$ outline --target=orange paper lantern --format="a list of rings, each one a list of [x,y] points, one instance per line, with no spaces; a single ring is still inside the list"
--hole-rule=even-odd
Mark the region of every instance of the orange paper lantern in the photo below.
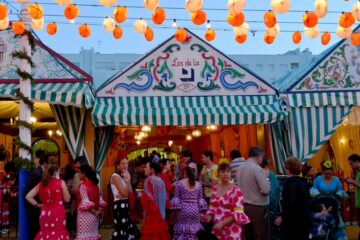
[[[159,7],[152,13],[152,19],[153,23],[159,25],[163,23],[165,21],[166,17],[166,13],[164,9]]]
[[[238,44],[243,44],[247,39],[247,34],[243,35],[237,35],[235,38],[236,42],[240,43]]]
[[[115,21],[119,23],[123,23],[127,18],[128,14],[127,8],[124,6],[119,6],[117,7],[116,7],[113,13],[114,19]]]
[[[338,22],[340,26],[344,28],[348,28],[352,26],[355,22],[355,19],[351,12],[344,12],[339,18]]]
[[[28,12],[31,17],[31,18],[36,19],[37,19],[37,20],[42,18],[43,16],[43,10],[40,4],[36,3],[29,5],[28,8]]]
[[[207,14],[203,11],[201,10],[199,10],[191,14],[191,18],[192,22],[196,25],[201,25],[205,22],[207,18]]]
[[[351,36],[351,41],[353,45],[358,46],[360,45],[360,34],[358,33],[353,33]]]
[[[148,41],[152,41],[154,37],[154,33],[151,27],[147,27],[147,29],[144,35],[146,40]]]
[[[292,36],[292,40],[294,44],[299,44],[301,42],[302,36],[300,32],[299,31],[295,31],[297,32],[294,32]]]
[[[8,7],[1,3],[0,4],[0,20],[1,20],[5,19],[8,15]]]
[[[264,15],[264,24],[269,28],[270,28],[274,27],[277,22],[276,15],[271,11],[267,11]]]
[[[177,29],[175,33],[175,37],[177,41],[181,42],[185,42],[187,38],[187,34],[185,29],[181,28],[179,29]]]
[[[205,39],[210,42],[211,41],[213,41],[215,39],[216,35],[216,33],[214,29],[208,29],[205,34]]]
[[[330,42],[331,38],[331,34],[328,32],[324,32],[326,33],[323,33],[321,37],[321,41],[322,45],[326,45]]]
[[[118,26],[115,26],[115,29],[113,31],[113,35],[115,39],[119,39],[122,38],[123,32],[122,28]]]
[[[268,44],[272,44],[274,41],[275,40],[275,36],[271,36],[266,33],[264,35],[264,42]]]
[[[86,24],[81,24],[83,25],[79,26],[78,31],[81,37],[86,38],[90,36],[91,34],[91,30],[89,26],[85,23]]]
[[[230,25],[235,27],[239,26],[243,24],[245,20],[245,17],[243,13],[241,12],[238,14],[228,14],[227,21]]]
[[[53,23],[49,23],[47,26],[46,30],[49,35],[55,35],[57,33],[58,27],[57,29],[57,25],[54,21]]]
[[[24,32],[26,28],[24,23],[22,21],[19,21],[12,23],[12,27],[11,25],[13,32],[17,35],[22,35]]]
[[[306,12],[302,17],[304,25],[309,28],[311,28],[315,27],[318,23],[318,18],[316,14],[312,12]]]
[[[79,9],[78,8],[75,4],[73,4],[66,6],[66,8],[64,10],[64,15],[68,20],[72,20],[76,18],[77,17],[79,13]]]

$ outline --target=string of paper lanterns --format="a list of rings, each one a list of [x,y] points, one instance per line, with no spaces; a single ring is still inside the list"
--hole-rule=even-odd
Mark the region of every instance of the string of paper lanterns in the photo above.
[[[245,20],[244,9],[246,6],[246,0],[227,0],[228,15],[226,21],[233,29],[236,42],[243,43],[246,41],[248,32],[250,27]],[[277,21],[276,14],[283,14],[288,12],[291,8],[291,0],[271,0],[270,4],[271,10],[265,12],[263,17],[266,30],[264,36],[264,42],[268,44],[272,44],[280,32],[280,27]],[[309,38],[316,38],[321,34],[318,25],[319,19],[325,17],[328,11],[328,0],[314,0],[314,11],[307,11],[303,14],[302,19],[304,26],[303,34]],[[216,31],[211,26],[206,13],[203,9],[204,0],[185,0],[185,10],[189,12],[191,21],[196,25],[202,25],[207,22],[204,38],[208,41],[213,41],[216,37]],[[336,34],[341,38],[351,38],[352,43],[360,42],[359,36],[352,32],[352,27],[355,22],[360,20],[360,2],[358,1],[352,5],[351,12],[345,12],[340,15],[338,21],[339,25],[336,30]],[[116,23],[120,24],[126,21],[128,17],[128,11],[126,6],[115,6],[112,17],[106,17],[103,21],[103,26],[106,32],[112,32],[115,39],[120,39],[123,35],[123,31],[121,27],[116,25]],[[152,22],[156,25],[162,25],[166,19],[166,12],[164,8],[159,7],[159,0],[143,0],[145,9],[152,11],[151,18]],[[32,20],[31,25],[34,30],[39,31],[43,28],[45,22],[43,17],[44,13],[41,4],[35,2],[29,5],[27,10]],[[71,0],[53,0],[59,5],[64,7],[64,17],[72,23],[79,16],[80,11],[76,4]],[[147,41],[152,41],[154,37],[154,32],[145,19],[141,18],[134,21],[134,30],[138,33],[143,35]],[[9,25],[8,12],[8,7],[0,2],[0,30],[6,29]],[[187,38],[185,29],[177,27],[176,20],[174,20],[174,25],[176,25],[175,36],[177,40],[181,42],[186,41]],[[79,26],[78,31],[80,36],[86,38],[91,35],[91,31],[90,26],[85,23]],[[11,23],[11,27],[15,34],[22,33],[24,24],[20,21]],[[46,30],[49,35],[55,35],[58,30],[58,25],[55,22],[47,24]],[[292,34],[292,43],[299,44],[302,39],[301,31],[297,31]],[[321,36],[321,43],[325,45],[330,42],[331,36],[330,32],[324,32]],[[111,7],[115,5],[118,0],[99,0],[100,4],[105,7]],[[25,0],[14,0],[17,2],[25,2]]]

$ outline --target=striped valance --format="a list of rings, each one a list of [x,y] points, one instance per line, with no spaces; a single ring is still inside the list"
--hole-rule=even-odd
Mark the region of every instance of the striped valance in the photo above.
[[[88,84],[81,82],[77,83],[37,83],[32,85],[31,98],[36,101],[47,102],[52,104],[69,105],[80,107],[84,106],[87,108],[91,108],[94,101],[94,97],[92,93],[91,88]],[[19,84],[12,83],[14,84],[0,84],[0,98],[7,98],[16,99],[16,91],[19,87]]]
[[[97,98],[93,110],[93,121],[95,126],[138,125],[143,125],[147,124],[155,126],[164,126],[168,125],[177,126],[195,126],[212,124],[227,125],[268,123],[282,120],[287,114],[283,107],[281,100],[274,96],[217,96],[195,97],[159,97],[155,96],[151,97],[129,96],[128,97],[108,98]]]
[[[291,107],[311,107],[316,106],[314,107],[325,106],[349,106],[360,105],[360,91],[356,91],[352,92],[329,92],[315,93],[317,92],[309,93],[300,93],[284,94],[285,99]]]

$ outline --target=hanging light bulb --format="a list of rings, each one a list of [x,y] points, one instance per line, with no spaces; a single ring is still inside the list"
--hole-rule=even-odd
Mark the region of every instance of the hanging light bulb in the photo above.
[[[209,29],[211,28],[211,25],[210,20],[207,20],[206,28]]]
[[[192,136],[189,134],[186,135],[186,140],[189,141],[193,140],[192,139]]]
[[[148,125],[144,125],[142,128],[142,132],[151,132],[151,127]]]
[[[192,131],[192,136],[195,137],[200,137],[202,133],[201,132],[199,129],[196,129]]]
[[[173,141],[171,140],[168,141],[168,146],[171,147],[173,145]]]
[[[177,28],[178,25],[177,24],[176,19],[174,19],[172,25],[172,27]]]
[[[53,135],[53,131],[51,130],[50,130],[49,129],[48,134],[50,137],[50,139]]]

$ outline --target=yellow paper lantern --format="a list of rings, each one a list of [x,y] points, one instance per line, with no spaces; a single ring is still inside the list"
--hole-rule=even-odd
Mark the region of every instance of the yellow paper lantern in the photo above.
[[[351,37],[351,41],[353,45],[358,46],[360,45],[360,34],[358,33],[352,33]]]
[[[318,18],[322,18],[326,16],[328,11],[328,5],[327,0],[316,0],[314,4],[315,9],[315,13]]]
[[[291,3],[290,0],[272,0],[271,2],[271,6],[273,10],[277,12],[282,14],[287,12],[289,11],[291,7]]]
[[[175,39],[180,42],[185,42],[187,38],[187,33],[185,29],[184,28],[180,28],[176,30],[175,35]]]
[[[233,30],[235,36],[246,35],[247,35],[249,29],[249,25],[246,23],[244,23],[238,27],[234,27]]]
[[[186,6],[185,4],[186,11],[187,11],[191,13],[196,12],[202,8],[203,4],[203,0],[186,0]]]
[[[32,19],[32,23],[31,25],[34,30],[39,31],[43,28],[44,24],[44,18],[40,18],[42,19]]]
[[[239,35],[235,36],[236,43],[237,41],[239,44],[243,44],[247,39],[247,34],[243,35]]]
[[[49,23],[47,26],[46,30],[49,35],[55,35],[57,33],[58,29],[57,25],[54,21],[53,23]]]
[[[110,17],[106,17],[103,22],[103,25],[105,29],[105,31],[109,32],[113,32],[115,28],[115,23],[114,19],[113,19]]]
[[[331,38],[331,34],[328,32],[324,32],[326,33],[323,33],[321,37],[321,41],[322,45],[326,45],[330,42]]]
[[[276,37],[280,32],[280,28],[279,24],[275,24],[275,26],[271,28],[266,27],[268,28],[266,28],[266,32],[267,36],[274,37]]]
[[[29,0],[15,0],[15,2],[22,3],[24,3],[28,1]]]
[[[35,3],[30,5],[29,5],[27,9],[29,14],[30,15],[32,19],[39,19],[43,17],[43,10],[41,5],[37,3]]]
[[[246,5],[246,1],[244,0],[228,0],[228,7],[229,13],[235,15],[240,13],[241,12],[242,12]]]
[[[336,31],[337,36],[344,39],[345,38],[347,38],[351,36],[352,32],[352,31],[351,27],[347,28],[342,28],[344,27],[339,26]]]
[[[78,16],[79,12],[79,10],[77,6],[75,5],[77,4],[73,4],[66,6],[66,8],[64,10],[64,15],[68,20],[72,20],[76,18]]]
[[[211,41],[212,41],[216,38],[216,34],[215,30],[210,28],[210,29],[207,30],[205,34],[205,39],[210,42]]]
[[[110,7],[114,5],[117,1],[118,0],[99,0],[99,3],[105,7]]]
[[[147,10],[151,10],[151,11],[155,10],[158,6],[159,4],[159,0],[144,0],[144,6]]]
[[[4,30],[8,28],[9,26],[9,18],[7,17],[1,20],[0,21],[0,30]]]
[[[305,26],[304,29],[304,35],[307,36],[307,37],[312,39],[317,37],[318,35],[319,37],[320,32],[318,28],[318,25],[314,26],[313,28],[309,28]]]
[[[8,7],[1,3],[0,4],[0,20],[1,20],[5,19],[8,15]]]
[[[358,0],[354,5],[353,3],[352,9],[352,13],[354,17],[357,21],[360,21],[360,3]]]
[[[58,5],[65,6],[66,6],[72,3],[72,0],[55,0],[55,1]]]
[[[154,37],[154,33],[152,29],[153,28],[147,27],[147,29],[144,35],[145,39],[148,41],[152,41]]]
[[[147,28],[147,22],[143,19],[139,19],[135,21],[134,26],[135,31],[140,34],[144,34],[146,32]]]

